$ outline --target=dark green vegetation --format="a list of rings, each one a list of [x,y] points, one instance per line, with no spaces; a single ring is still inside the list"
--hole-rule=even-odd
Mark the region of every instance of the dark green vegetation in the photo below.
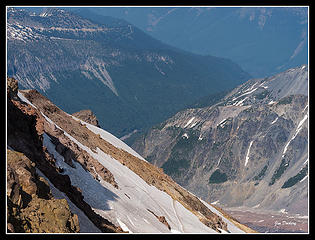
[[[127,22],[108,17],[97,16],[96,14],[87,14],[90,20],[68,12],[62,12],[57,9],[49,9],[45,11],[51,15],[46,17],[32,16],[27,11],[8,11],[8,22],[12,28],[19,29],[15,22],[22,26],[27,26],[32,29],[32,33],[40,36],[36,41],[8,40],[8,75],[18,79],[21,89],[35,88],[52,100],[55,104],[69,113],[76,112],[83,109],[89,109],[93,111],[99,120],[100,126],[119,137],[126,135],[136,129],[141,131],[161,122],[177,112],[203,97],[218,93],[234,87],[251,77],[237,65],[230,60],[211,56],[205,56],[189,53],[167,45],[151,37]],[[117,91],[117,95],[107,86],[110,82],[106,73],[110,76],[113,86]],[[51,27],[58,27],[64,29],[79,29],[78,31],[60,30],[52,30]],[[107,29],[102,31],[93,31],[100,28]],[[216,100],[210,100],[210,104]],[[83,30],[79,28],[92,30]]]
[[[276,180],[278,180],[287,168],[288,168],[289,164],[285,159],[282,159],[281,163],[279,167],[274,173],[270,182],[269,181],[269,186],[273,185],[274,184]]]
[[[291,95],[292,96],[288,96],[281,99],[279,101],[277,104],[280,105],[290,104],[292,101],[293,96]]]
[[[308,171],[308,165],[306,165],[298,174],[290,178],[283,184],[282,188],[287,188],[291,187],[297,183],[301,180],[307,175]]]
[[[167,162],[164,163],[162,167],[165,173],[172,176],[179,177],[185,173],[189,167],[192,159],[191,160],[192,151],[197,144],[198,144],[198,140],[199,132],[189,129],[191,130],[180,130],[177,138],[178,140],[172,149],[171,155],[170,156]],[[188,138],[183,134],[187,134]]]
[[[253,178],[255,181],[262,179],[265,174],[268,167],[268,165],[265,165],[258,175]]]
[[[226,181],[227,181],[227,176],[223,171],[223,173],[218,169],[216,170],[214,171],[216,172],[213,172],[209,179],[209,183],[211,184],[222,183]]]
[[[260,99],[259,100],[266,98],[268,96],[269,92],[268,90],[263,90],[263,91],[255,95],[254,95],[256,99]]]

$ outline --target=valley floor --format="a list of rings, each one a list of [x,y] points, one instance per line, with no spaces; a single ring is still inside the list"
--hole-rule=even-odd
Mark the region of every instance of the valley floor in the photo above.
[[[267,211],[242,207],[235,207],[231,208],[224,208],[225,213],[226,212],[235,218],[241,223],[261,233],[308,233],[308,216],[303,216],[296,214],[290,214],[288,213]]]

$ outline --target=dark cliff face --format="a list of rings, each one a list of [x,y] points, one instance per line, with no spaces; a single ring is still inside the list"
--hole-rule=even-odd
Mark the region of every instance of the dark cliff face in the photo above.
[[[198,195],[203,197],[212,202],[219,200],[220,204],[228,206],[245,206],[276,210],[284,209],[294,213],[306,214],[308,208],[307,203],[308,189],[306,180],[308,164],[308,101],[307,92],[308,84],[306,66],[289,70],[277,76],[264,79],[252,80],[235,89],[220,102],[214,106],[184,110],[163,123],[153,128],[133,144],[133,148],[153,163],[160,167],[176,181]],[[279,86],[283,87],[281,92]]]

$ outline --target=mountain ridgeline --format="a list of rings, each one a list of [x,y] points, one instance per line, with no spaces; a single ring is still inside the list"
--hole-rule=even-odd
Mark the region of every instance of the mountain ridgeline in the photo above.
[[[269,76],[303,64],[307,64],[308,60],[308,10],[307,6],[294,7],[268,6],[246,7],[174,7],[94,7],[84,8],[83,12],[88,9],[95,13],[124,19],[133,24],[152,36],[166,43],[194,53],[203,54],[207,54],[224,57],[231,59],[238,64],[246,71],[256,78]],[[82,8],[73,8],[74,12],[82,13]]]
[[[169,119],[152,128],[136,140],[132,147],[150,162],[161,168],[178,183],[197,195],[226,207],[246,206],[256,209],[279,211],[307,215],[308,211],[308,116],[308,68],[305,64],[270,77],[259,79],[252,79],[234,89],[216,104],[207,107],[186,109],[178,113]]]
[[[36,90],[18,90],[18,81],[12,78],[7,78],[7,120],[8,124],[7,145],[7,160],[8,164],[7,173],[7,230],[11,233],[76,233],[81,232],[92,233],[232,233],[256,232],[246,226],[239,223],[221,210],[216,208],[184,189],[176,183],[159,168],[149,163],[127,145],[106,131],[96,126],[94,115],[89,111],[82,111],[74,116],[63,111]],[[78,117],[88,119],[92,124],[82,121]]]
[[[139,29],[125,21],[109,17],[98,18],[89,16],[92,20],[67,11],[55,8],[47,8],[43,13],[32,13],[22,9],[9,8],[7,14],[7,74],[19,80],[21,89],[33,88],[38,90],[67,112],[76,112],[82,109],[91,109],[98,117],[99,125],[120,137],[136,130],[143,130],[166,119],[193,102],[202,97],[232,88],[248,80],[251,77],[236,64],[227,59],[193,54],[167,45],[149,36]]]

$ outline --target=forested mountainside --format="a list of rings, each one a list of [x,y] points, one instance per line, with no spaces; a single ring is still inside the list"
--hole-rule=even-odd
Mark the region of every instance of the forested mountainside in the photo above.
[[[128,22],[112,18],[103,17],[100,22],[93,21],[68,11],[56,8],[47,8],[43,13],[33,13],[23,9],[9,8],[7,12],[7,75],[19,80],[21,89],[34,88],[49,98],[58,106],[71,113],[86,109],[92,110],[98,117],[101,126],[119,137],[126,135],[135,130],[142,130],[166,119],[189,104],[204,96],[234,87],[247,80],[251,77],[237,65],[230,60],[211,56],[204,56],[187,52],[167,45],[153,38]]]

